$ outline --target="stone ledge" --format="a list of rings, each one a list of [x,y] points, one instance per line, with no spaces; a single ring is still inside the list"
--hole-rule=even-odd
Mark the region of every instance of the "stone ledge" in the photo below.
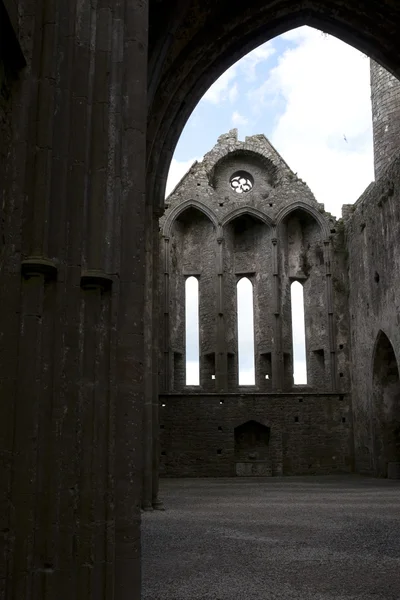
[[[56,280],[58,271],[56,264],[50,259],[43,257],[39,257],[33,256],[29,257],[21,262],[21,273],[24,278],[28,279],[39,275],[43,275],[46,281],[52,280]]]
[[[99,289],[103,291],[109,291],[112,287],[113,281],[113,277],[100,270],[96,270],[88,270],[82,271],[80,282],[80,287],[85,290]]]

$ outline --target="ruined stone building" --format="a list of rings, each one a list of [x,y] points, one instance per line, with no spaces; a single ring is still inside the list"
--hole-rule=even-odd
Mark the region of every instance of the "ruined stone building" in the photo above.
[[[168,207],[161,221],[161,290],[164,339],[160,406],[161,442],[161,472],[173,476],[218,476],[240,474],[278,475],[285,474],[347,472],[353,469],[353,456],[348,332],[348,286],[343,223],[338,224],[316,200],[307,185],[297,177],[263,135],[248,137],[242,142],[237,139],[237,129],[218,138],[218,143],[200,163],[195,163],[167,200]],[[238,359],[237,286],[243,277],[252,283],[254,312],[255,386],[239,385]],[[191,276],[199,280],[200,386],[187,386],[185,379],[185,280]],[[304,292],[307,358],[307,385],[294,385],[291,304],[291,284],[301,282]]]
[[[0,600],[138,600],[140,596],[140,508],[158,508],[158,474],[246,474],[250,470],[266,474],[347,471],[384,476],[398,474],[400,249],[400,158],[397,141],[400,128],[399,55],[400,5],[394,0],[304,0],[248,1],[244,3],[191,0],[0,0],[0,503]],[[165,182],[175,146],[190,113],[211,84],[240,57],[273,36],[303,24],[319,27],[362,50],[377,61],[371,72],[376,178],[353,207],[344,207],[342,220],[332,220],[261,135],[239,142],[231,132],[194,168],[175,191],[165,212]],[[256,382],[250,390],[238,385],[236,284],[247,277],[253,289]],[[195,390],[184,389],[183,282],[190,274],[199,280],[201,385]],[[308,374],[307,387],[294,387],[289,289],[294,280],[304,289]],[[234,182],[252,190],[237,195]]]

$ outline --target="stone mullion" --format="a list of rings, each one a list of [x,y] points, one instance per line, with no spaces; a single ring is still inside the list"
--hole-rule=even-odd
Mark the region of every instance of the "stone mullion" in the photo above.
[[[146,2],[134,2],[126,0],[124,4],[123,84],[121,173],[122,177],[122,187],[120,215],[120,231],[115,231],[114,236],[120,246],[120,287],[117,329],[117,383],[115,445],[115,560],[114,600],[130,600],[134,597],[140,597],[140,519],[142,446],[142,425],[144,386],[143,381],[144,351],[143,328],[145,264],[144,241],[145,211],[145,166],[146,144],[147,102],[146,92],[147,83],[148,6]]]
[[[218,391],[228,392],[228,376],[227,353],[226,342],[225,319],[224,284],[223,268],[224,260],[223,262],[224,246],[222,232],[219,232],[217,239],[217,259],[216,263],[217,271],[217,312],[216,316],[217,320],[216,335],[216,387]]]
[[[330,241],[326,240],[324,243],[324,252],[326,275],[326,292],[328,327],[328,338],[330,358],[331,387],[332,391],[337,391],[337,363],[336,340],[336,334],[334,318],[334,308],[332,283],[331,266],[331,252]]]
[[[272,388],[276,391],[281,391],[283,386],[283,364],[282,341],[281,303],[279,267],[278,252],[279,254],[278,241],[275,237],[272,240],[273,291],[273,304],[274,326],[274,340],[272,362]]]

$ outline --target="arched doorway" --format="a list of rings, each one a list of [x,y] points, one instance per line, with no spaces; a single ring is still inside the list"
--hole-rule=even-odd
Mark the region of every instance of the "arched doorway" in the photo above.
[[[394,477],[400,473],[398,466],[400,462],[400,381],[398,364],[392,344],[386,334],[380,330],[376,343],[373,361],[373,385],[372,389],[373,399],[373,422],[375,475],[382,477]]]

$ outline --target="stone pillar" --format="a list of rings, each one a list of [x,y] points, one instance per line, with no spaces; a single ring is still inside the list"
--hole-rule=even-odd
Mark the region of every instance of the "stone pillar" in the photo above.
[[[223,238],[222,231],[220,231],[217,238],[217,294],[217,313],[216,317],[217,321],[216,356],[216,391],[228,392],[228,371],[227,356],[226,339],[224,307],[224,291],[223,268]]]
[[[152,206],[147,203],[146,211],[145,249],[146,255],[145,297],[144,316],[145,325],[144,330],[145,361],[144,376],[145,393],[144,402],[143,427],[143,483],[142,506],[143,510],[152,510],[152,501],[153,495],[152,491],[153,479],[153,403],[154,383],[153,362],[154,358],[153,351],[153,320],[154,312],[153,308],[154,292],[154,286],[153,277],[158,275],[154,271],[153,261],[154,257],[153,247],[154,243],[154,234],[153,225],[154,219]]]
[[[379,178],[384,168],[390,161],[400,151],[400,81],[380,65],[371,59],[370,63],[371,83],[371,95],[373,130],[374,152],[375,179]]]
[[[0,595],[15,600],[67,600],[71,599],[127,600],[140,597],[140,518],[144,348],[143,337],[144,288],[144,241],[147,32],[147,4],[125,0],[113,3],[83,1],[38,0],[20,16],[27,67],[12,87],[6,112],[7,135],[0,135],[1,168],[2,244],[0,283],[2,345],[0,367],[1,404],[0,433],[2,522],[6,545],[0,560]]]
[[[152,391],[153,395],[152,412],[152,442],[153,446],[152,453],[152,507],[156,510],[163,510],[163,504],[159,497],[159,473],[160,451],[159,410],[159,352],[161,337],[159,328],[160,320],[160,296],[159,292],[160,282],[159,276],[160,246],[159,221],[162,211],[160,210],[154,214],[153,223],[153,321],[153,332],[152,351],[153,355],[152,366]]]
[[[163,272],[164,276],[163,285],[163,297],[162,301],[163,305],[163,384],[163,392],[167,392],[172,391],[171,383],[172,377],[172,358],[170,349],[171,345],[170,340],[170,270],[170,257],[169,238],[164,236],[163,241]]]
[[[326,273],[326,295],[327,307],[328,329],[328,339],[330,355],[331,391],[337,391],[337,360],[336,337],[336,328],[334,317],[334,307],[331,268],[331,254],[330,241],[327,239],[324,243],[324,253]]]
[[[278,259],[278,241],[276,237],[272,237],[272,257],[273,279],[273,304],[274,326],[274,339],[272,361],[272,389],[275,391],[282,391],[283,383],[283,363],[282,340],[281,307],[280,288]]]

